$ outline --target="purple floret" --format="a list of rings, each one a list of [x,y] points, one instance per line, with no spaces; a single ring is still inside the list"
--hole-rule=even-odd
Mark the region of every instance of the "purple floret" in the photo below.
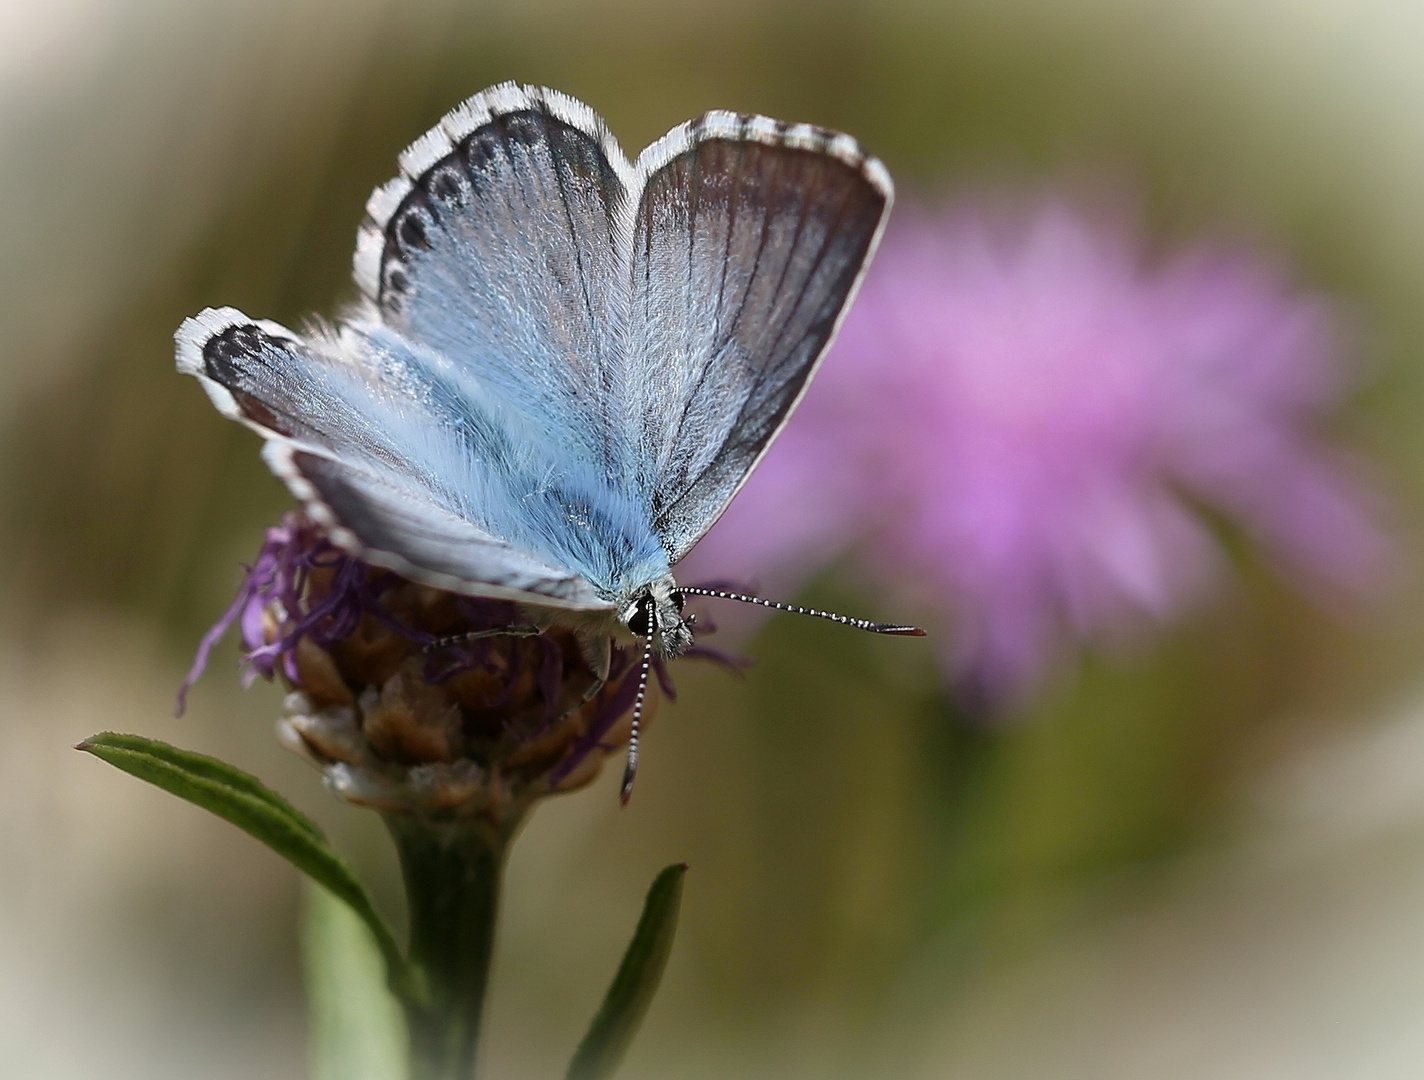
[[[214,648],[233,625],[238,623],[243,647],[246,684],[259,675],[270,680],[280,671],[291,682],[297,683],[296,648],[304,637],[324,649],[352,636],[364,615],[372,614],[416,644],[429,644],[434,638],[394,618],[381,603],[382,594],[400,580],[395,574],[377,570],[335,547],[314,525],[296,513],[287,513],[280,524],[266,530],[262,548],[250,567],[232,605],[202,639],[190,671],[179,691],[177,713],[182,715],[187,693],[206,668]],[[309,587],[313,572],[330,572],[330,579],[315,599]],[[266,627],[269,614],[281,620],[271,642],[267,640]]]

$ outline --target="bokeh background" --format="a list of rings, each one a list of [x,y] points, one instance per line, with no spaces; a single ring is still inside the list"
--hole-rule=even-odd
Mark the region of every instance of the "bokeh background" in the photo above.
[[[766,112],[854,131],[919,198],[1044,187],[1123,193],[1149,242],[1169,247],[1209,233],[1267,252],[1304,288],[1329,294],[1350,330],[1357,385],[1328,435],[1367,463],[1399,555],[1386,589],[1323,612],[1249,549],[1211,601],[1121,650],[1082,650],[1009,715],[987,724],[952,704],[932,649],[788,618],[760,624],[737,647],[758,661],[745,679],[683,664],[678,705],[660,711],[631,808],[617,810],[614,777],[539,810],[513,852],[485,1055],[491,1077],[558,1076],[616,964],[648,881],[668,861],[691,863],[682,929],[665,984],[623,1074],[636,1077],[1405,1078],[1424,1071],[1424,612],[1419,525],[1424,470],[1424,9],[1400,0],[1020,0],[663,3],[77,0],[0,4],[0,826],[0,1072],[15,1077],[300,1077],[305,1069],[296,872],[235,830],[69,749],[95,730],[136,731],[221,755],[258,774],[322,822],[399,918],[392,854],[375,819],[336,803],[271,736],[280,690],[240,689],[230,642],[177,721],[171,704],[199,636],[226,606],[262,532],[290,502],[259,462],[255,437],[216,416],[196,386],[172,373],[172,329],[205,304],[229,304],[292,324],[350,299],[349,252],[366,194],[391,175],[396,152],[467,94],[507,77],[555,86],[594,104],[630,149],[710,107]],[[854,611],[893,614],[860,576],[832,564],[801,588],[801,598]]]

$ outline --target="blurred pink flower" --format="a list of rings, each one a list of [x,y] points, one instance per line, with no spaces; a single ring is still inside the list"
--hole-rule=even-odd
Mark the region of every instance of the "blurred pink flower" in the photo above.
[[[946,665],[962,692],[989,705],[1011,703],[1030,690],[1071,642],[1116,641],[1143,624],[1175,617],[1219,580],[1224,557],[1199,507],[1224,516],[1260,544],[1299,583],[1330,596],[1363,592],[1377,581],[1389,548],[1343,458],[1320,441],[1314,426],[1345,390],[1340,335],[1330,307],[1321,297],[1295,292],[1279,269],[1244,252],[1199,246],[1150,262],[1132,229],[1093,222],[1064,203],[1047,199],[1014,221],[991,219],[971,205],[939,213],[901,207],[835,347],[792,422],[727,513],[690,558],[692,573],[755,580],[765,588],[793,589],[851,546],[900,599],[953,613],[953,627],[942,632]]]

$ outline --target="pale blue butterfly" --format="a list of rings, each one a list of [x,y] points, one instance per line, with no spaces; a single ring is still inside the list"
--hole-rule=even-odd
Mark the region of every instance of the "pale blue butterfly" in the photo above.
[[[668,658],[693,645],[693,620],[681,613],[686,594],[715,595],[826,615],[736,594],[679,587],[670,570],[715,522],[792,412],[841,321],[879,239],[893,198],[888,171],[846,134],[759,117],[715,111],[675,128],[630,163],[600,118],[586,105],[555,91],[504,83],[468,99],[399,156],[401,175],[372,193],[358,238],[353,271],[363,299],[335,325],[300,334],[229,308],[205,310],[177,331],[178,370],[197,376],[217,408],[265,438],[264,459],[337,545],[371,563],[447,590],[529,604],[535,622],[569,621],[606,646],[611,634],[630,630],[644,639],[644,685],[655,641]],[[914,628],[827,616],[877,633],[918,633]],[[640,688],[624,791],[636,765]]]

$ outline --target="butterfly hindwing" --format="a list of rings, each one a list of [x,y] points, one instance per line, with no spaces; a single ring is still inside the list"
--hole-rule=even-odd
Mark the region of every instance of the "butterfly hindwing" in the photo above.
[[[412,487],[354,465],[348,460],[302,450],[280,442],[271,442],[263,454],[271,467],[301,496],[309,511],[320,517],[338,544],[358,550],[366,560],[448,590],[578,610],[601,610],[610,608],[583,576],[541,560],[525,549],[508,544],[463,518],[435,504]]]
[[[788,126],[762,117],[712,113],[673,132],[643,154],[638,167],[648,176],[638,205],[633,246],[633,301],[628,366],[637,398],[628,411],[641,425],[656,528],[673,561],[681,558],[715,521],[797,403],[837,327],[876,242],[891,200],[890,180],[883,167],[848,137],[805,125]]]

